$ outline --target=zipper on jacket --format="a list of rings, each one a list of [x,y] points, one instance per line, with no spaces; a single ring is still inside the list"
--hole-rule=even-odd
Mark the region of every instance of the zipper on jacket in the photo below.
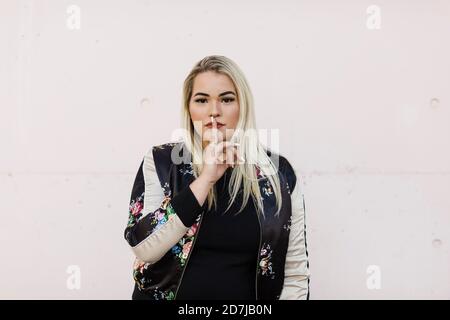
[[[256,300],[258,300],[258,275],[259,261],[261,249],[262,241],[262,227],[260,219],[260,215],[257,209],[256,211],[256,213],[258,220],[260,232],[259,243],[259,245],[257,254],[256,265],[255,285]]]
[[[179,289],[180,288],[183,277],[188,264],[189,260],[194,249],[195,243],[198,237],[201,225],[205,212],[203,212],[200,219],[199,223],[194,240],[193,241],[192,245],[184,266],[180,280],[178,284],[174,298],[174,300],[176,300]]]

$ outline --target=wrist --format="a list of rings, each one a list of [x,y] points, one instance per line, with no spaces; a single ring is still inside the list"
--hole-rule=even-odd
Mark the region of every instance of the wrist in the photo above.
[[[197,178],[200,182],[200,183],[209,187],[212,187],[215,183],[215,182],[210,180],[210,178],[209,178],[204,175],[200,174],[201,175]]]

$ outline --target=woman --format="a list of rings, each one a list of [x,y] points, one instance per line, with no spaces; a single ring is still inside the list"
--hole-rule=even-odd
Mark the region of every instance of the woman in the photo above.
[[[243,73],[234,62],[223,56],[208,56],[197,63],[184,81],[182,115],[186,135],[182,141],[155,146],[145,155],[136,176],[131,196],[128,225],[125,230],[125,238],[136,256],[133,273],[135,284],[133,299],[240,299],[244,300],[309,299],[309,272],[304,211],[304,198],[294,170],[285,158],[264,148],[259,141],[256,131],[252,94]]]

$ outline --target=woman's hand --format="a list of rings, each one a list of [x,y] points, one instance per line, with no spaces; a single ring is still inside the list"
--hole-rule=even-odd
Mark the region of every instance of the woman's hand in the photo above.
[[[209,191],[216,182],[218,180],[222,177],[227,168],[244,162],[245,161],[238,153],[237,147],[240,144],[227,141],[218,142],[219,140],[223,140],[223,136],[217,128],[213,128],[213,141],[208,144],[203,150],[203,167],[199,177],[190,184],[190,188],[201,206],[203,205],[206,200]]]
[[[222,141],[217,143],[213,142],[209,143],[203,150],[203,168],[200,176],[210,183],[213,184],[222,177],[225,171],[230,167],[234,167],[234,165],[238,164],[238,159],[242,160],[239,155],[237,148],[239,144],[228,141]]]
[[[224,173],[230,166],[233,167],[237,164],[237,160],[244,161],[240,156],[237,149],[238,143],[234,143],[226,140],[226,135],[221,131],[217,129],[217,122],[211,117],[213,126],[210,132],[209,138],[211,141],[203,150],[203,168],[200,176],[206,181],[211,184],[213,184],[222,177]]]

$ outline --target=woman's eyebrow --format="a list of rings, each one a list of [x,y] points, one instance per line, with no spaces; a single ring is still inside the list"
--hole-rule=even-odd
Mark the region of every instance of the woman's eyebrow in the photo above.
[[[220,94],[219,93],[219,97],[224,95],[231,94],[235,95],[236,94],[232,91],[228,91],[224,92]]]
[[[228,91],[224,92],[220,94],[219,93],[219,97],[229,94],[231,94],[235,95],[236,94],[232,91]],[[209,97],[209,94],[204,93],[200,92],[197,92],[194,96],[194,97],[198,95],[200,95],[204,96]]]
[[[194,97],[198,95],[201,95],[209,97],[209,95],[205,93],[199,92],[195,94]]]

